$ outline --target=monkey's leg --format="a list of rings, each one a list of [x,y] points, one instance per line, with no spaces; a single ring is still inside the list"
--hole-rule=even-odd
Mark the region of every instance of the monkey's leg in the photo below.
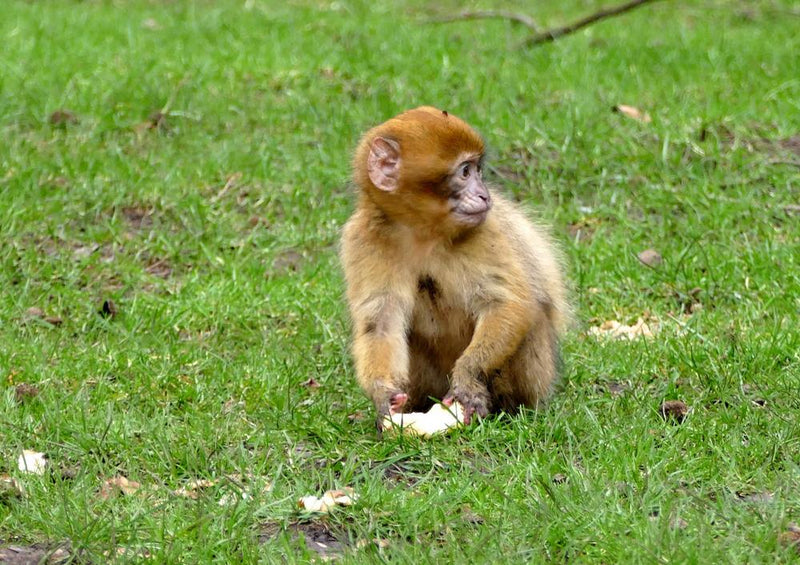
[[[493,374],[488,384],[494,410],[513,412],[521,406],[536,407],[546,400],[559,376],[560,358],[557,336],[555,330],[547,322],[532,328],[515,353],[501,368]]]

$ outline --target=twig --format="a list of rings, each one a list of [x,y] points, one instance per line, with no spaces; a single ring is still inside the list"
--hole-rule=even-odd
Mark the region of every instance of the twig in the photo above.
[[[429,20],[430,22],[447,23],[451,22],[481,19],[503,19],[518,23],[530,29],[535,33],[539,33],[541,28],[537,25],[533,19],[524,14],[513,12],[498,10],[485,10],[481,11],[465,11],[455,15],[436,17]]]
[[[595,22],[614,16],[625,13],[645,4],[658,0],[633,0],[623,4],[601,10],[573,23],[564,26],[543,31],[532,36],[523,42],[523,46],[529,47],[554,41],[559,38],[577,31]]]

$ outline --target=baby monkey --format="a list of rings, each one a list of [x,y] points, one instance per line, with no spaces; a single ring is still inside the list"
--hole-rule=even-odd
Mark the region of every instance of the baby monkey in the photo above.
[[[482,138],[464,121],[444,111],[428,106],[409,110],[368,131],[360,141],[353,160],[354,180],[359,190],[357,208],[343,229],[341,253],[354,332],[352,349],[358,381],[377,409],[379,429],[388,414],[428,409],[436,398],[448,405],[458,401],[463,407],[465,423],[496,411],[512,411],[521,406],[535,407],[548,396],[558,375],[559,356],[558,341],[568,313],[563,276],[557,253],[547,234],[530,222],[510,201],[490,193],[482,177],[485,148]]]

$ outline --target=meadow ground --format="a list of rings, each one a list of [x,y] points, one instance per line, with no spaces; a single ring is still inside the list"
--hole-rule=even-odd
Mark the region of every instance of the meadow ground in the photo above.
[[[84,562],[303,562],[331,558],[352,562],[776,563],[797,561],[792,523],[800,521],[800,12],[794,2],[661,1],[538,48],[521,48],[529,30],[506,19],[433,24],[431,16],[460,12],[459,2],[351,2],[6,0],[0,20],[0,437],[0,544],[6,561],[52,552]],[[336,251],[340,229],[352,208],[348,159],[361,131],[401,110],[427,102],[470,120],[488,141],[493,182],[549,225],[565,252],[577,315],[564,346],[565,375],[548,409],[492,419],[438,439],[376,438],[371,407],[356,386],[348,353],[348,324]],[[594,0],[555,3],[489,2],[479,5],[523,12],[547,27],[598,9]],[[356,504],[319,517],[297,509],[298,497],[351,486],[359,496]],[[642,317],[659,329],[653,338],[627,341],[594,337],[588,330],[612,319],[629,324]],[[17,464],[23,449],[48,454],[45,474],[22,473]],[[682,400],[690,410],[681,424],[658,413],[664,400]],[[620,103],[637,107],[652,117],[647,123],[611,109]],[[654,248],[664,261],[647,267],[636,256]]]

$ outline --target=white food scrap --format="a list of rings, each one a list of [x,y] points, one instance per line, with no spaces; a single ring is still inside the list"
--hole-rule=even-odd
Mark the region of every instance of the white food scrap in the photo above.
[[[345,487],[342,489],[330,490],[325,492],[321,498],[312,495],[302,497],[298,502],[299,507],[308,511],[313,512],[328,513],[334,506],[350,506],[357,500],[358,496],[351,487]]]
[[[640,337],[649,338],[653,338],[658,328],[656,324],[646,322],[641,316],[634,325],[626,325],[614,320],[609,320],[604,322],[600,325],[589,328],[588,334],[600,337],[606,337],[614,339],[625,339],[632,340]]]
[[[396,428],[402,430],[402,433],[428,438],[434,435],[445,432],[452,428],[464,424],[463,406],[457,402],[448,407],[442,404],[436,404],[427,412],[398,413],[384,418],[383,425],[385,430]]]
[[[44,475],[47,464],[47,460],[45,454],[30,450],[24,450],[18,459],[18,467],[20,471],[40,475]]]

